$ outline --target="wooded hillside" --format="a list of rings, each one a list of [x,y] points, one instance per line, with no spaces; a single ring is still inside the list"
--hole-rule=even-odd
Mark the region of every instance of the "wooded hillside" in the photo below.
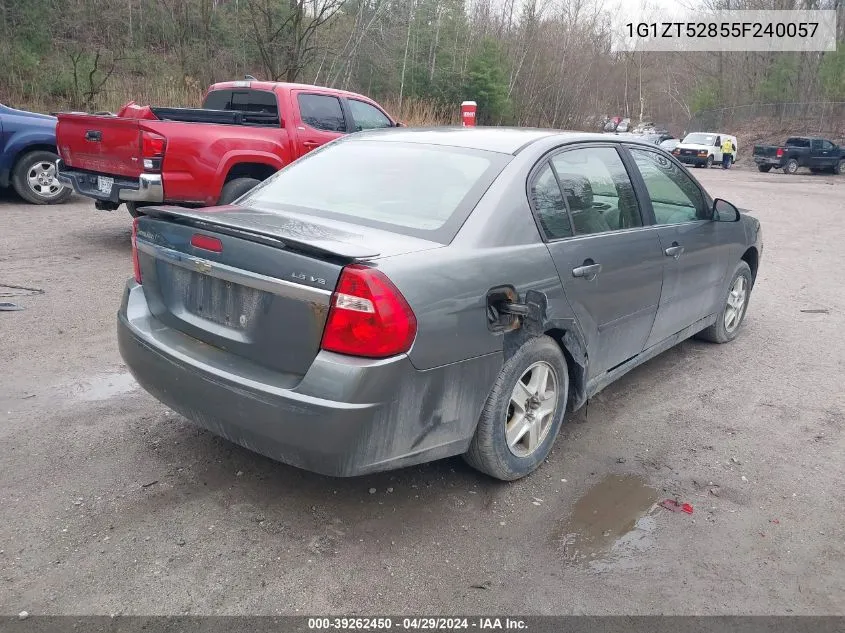
[[[697,110],[759,101],[767,103],[845,99],[845,45],[834,53],[611,53],[611,23],[627,5],[596,0],[0,0],[0,102],[44,110],[63,108],[112,111],[128,100],[173,105],[197,105],[207,84],[251,74],[259,78],[315,83],[363,92],[379,100],[410,123],[457,120],[457,103],[468,97],[478,101],[480,122],[565,128],[583,126],[593,117],[609,114],[681,125]],[[845,3],[841,0],[704,0],[695,6],[742,8],[838,8],[840,41],[845,42]],[[659,16],[625,15],[626,20]]]

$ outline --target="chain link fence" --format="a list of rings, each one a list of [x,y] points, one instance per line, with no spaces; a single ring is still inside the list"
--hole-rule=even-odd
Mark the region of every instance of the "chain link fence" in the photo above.
[[[748,127],[758,122],[760,127],[772,131],[787,130],[796,133],[823,133],[842,134],[845,130],[845,101],[822,101],[818,102],[786,103],[757,103],[696,112],[689,123],[687,132],[710,131],[726,131],[737,126]]]

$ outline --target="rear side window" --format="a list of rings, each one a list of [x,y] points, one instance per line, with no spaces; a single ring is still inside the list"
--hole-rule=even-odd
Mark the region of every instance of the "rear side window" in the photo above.
[[[331,143],[311,152],[282,170],[251,191],[239,204],[273,212],[330,218],[447,243],[452,239],[486,190],[511,157],[504,154],[425,144],[354,140]]]
[[[572,229],[569,216],[556,176],[547,162],[535,178],[530,190],[531,200],[537,215],[541,227],[547,239],[553,240],[572,236]]]
[[[297,96],[302,120],[306,125],[320,130],[336,132],[346,132],[346,124],[339,99],[335,96],[302,93]]]
[[[642,226],[638,202],[626,169],[616,149],[609,147],[590,147],[565,151],[553,157],[552,162],[571,215],[576,235],[627,229]]]
[[[392,123],[388,117],[378,109],[367,103],[354,99],[347,99],[350,109],[357,131],[392,127]]]

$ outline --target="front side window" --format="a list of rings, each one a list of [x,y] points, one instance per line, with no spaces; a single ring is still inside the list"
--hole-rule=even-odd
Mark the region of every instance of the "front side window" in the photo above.
[[[833,149],[834,147],[833,143],[829,141],[825,140],[823,140],[821,146],[822,150],[824,151],[828,151]]]
[[[706,219],[706,205],[702,193],[695,183],[682,169],[669,159],[655,152],[631,147],[630,151],[642,176],[652,204],[657,225],[677,224]]]
[[[639,207],[629,176],[616,149],[609,147],[592,147],[565,151],[552,158],[552,163],[571,216],[576,235],[588,234],[639,227],[642,223]]]
[[[338,98],[333,96],[303,93],[298,95],[298,102],[302,121],[310,127],[321,130],[335,132],[346,132],[346,124],[342,109]]]
[[[386,128],[392,127],[392,123],[388,117],[382,112],[373,106],[360,100],[352,99],[348,99],[351,114],[358,131],[364,130]]]

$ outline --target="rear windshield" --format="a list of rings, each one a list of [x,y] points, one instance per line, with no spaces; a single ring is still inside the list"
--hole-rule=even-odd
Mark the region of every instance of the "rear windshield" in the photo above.
[[[687,135],[683,140],[683,144],[687,144],[712,145],[715,143],[716,136],[711,134],[695,133]]]
[[[446,243],[452,239],[480,198],[511,157],[505,154],[452,147],[420,144],[350,139],[334,143],[312,152],[279,172],[238,201],[239,205],[256,207],[266,211],[292,212],[336,219]]]
[[[792,137],[787,139],[786,146],[799,147],[810,147],[810,140],[806,138],[796,137]]]

